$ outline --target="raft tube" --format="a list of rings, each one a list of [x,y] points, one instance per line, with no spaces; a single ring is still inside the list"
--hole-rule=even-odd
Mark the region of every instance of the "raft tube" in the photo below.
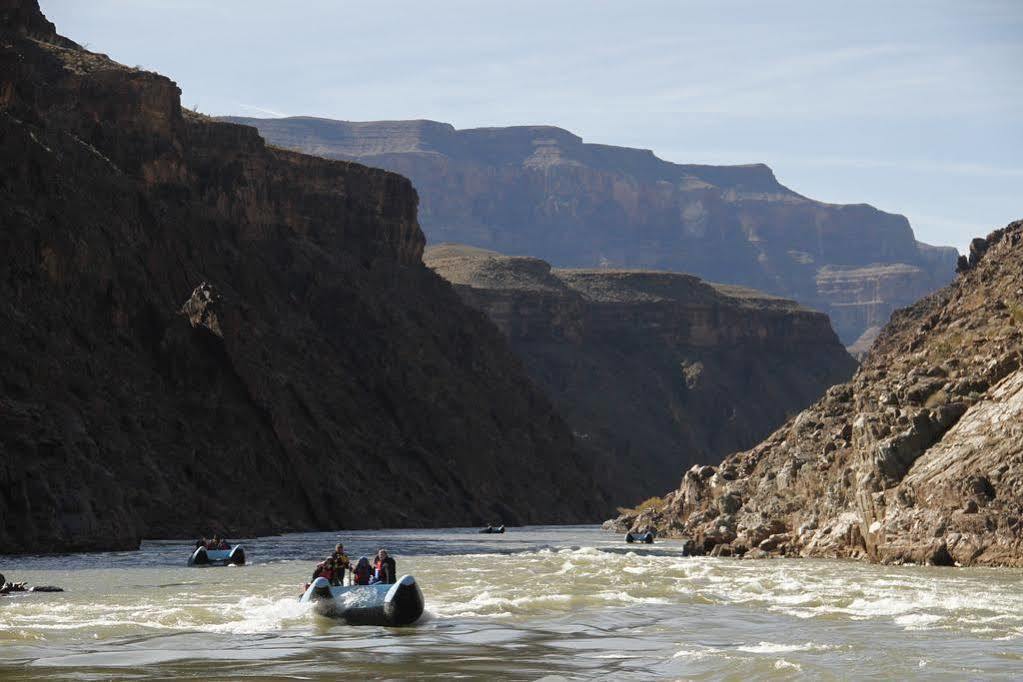
[[[505,533],[505,527],[506,526],[502,525],[497,527],[489,526],[485,528],[479,530],[479,533],[484,534],[501,534]]]
[[[632,543],[636,542],[650,544],[654,543],[654,536],[652,532],[648,531],[645,533],[636,533],[630,532],[626,534],[625,539],[626,543]]]
[[[347,625],[373,625],[395,627],[411,625],[419,619],[424,609],[424,598],[414,577],[406,575],[393,584],[384,584],[360,586],[333,586],[325,577],[316,578],[299,600],[303,603],[311,603],[315,612],[320,615],[344,621]]]
[[[211,550],[204,547],[198,547],[189,558],[188,562],[188,566],[197,566],[218,565],[222,566],[231,565],[244,565],[246,561],[245,551],[241,545],[237,545],[227,550]]]

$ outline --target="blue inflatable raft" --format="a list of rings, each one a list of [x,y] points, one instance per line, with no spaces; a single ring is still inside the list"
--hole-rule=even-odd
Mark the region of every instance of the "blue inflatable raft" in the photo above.
[[[241,545],[235,545],[229,549],[223,550],[212,550],[201,546],[195,549],[188,561],[188,566],[209,566],[244,565],[246,561],[245,551]]]
[[[303,603],[311,603],[315,612],[320,615],[340,620],[349,625],[375,625],[393,627],[412,625],[421,617],[424,607],[423,595],[414,577],[406,575],[393,584],[334,586],[324,577],[316,578],[299,600]]]

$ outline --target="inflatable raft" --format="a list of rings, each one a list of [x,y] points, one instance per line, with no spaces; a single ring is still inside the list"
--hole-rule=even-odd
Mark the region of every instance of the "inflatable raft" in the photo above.
[[[625,539],[626,543],[634,543],[636,542],[650,544],[654,543],[654,536],[652,532],[648,531],[645,533],[636,533],[630,532],[626,534]]]
[[[212,550],[201,546],[197,548],[190,557],[188,561],[188,566],[227,565],[244,565],[246,561],[245,551],[241,545],[236,545],[228,550]]]
[[[320,615],[341,620],[350,625],[374,625],[395,627],[411,625],[419,619],[424,609],[423,595],[414,577],[406,575],[393,584],[341,586],[332,586],[326,578],[316,578],[299,600],[303,603],[312,603],[314,611]]]
[[[502,525],[497,527],[491,526],[479,530],[479,533],[484,534],[501,534],[505,533],[505,527],[506,526]]]

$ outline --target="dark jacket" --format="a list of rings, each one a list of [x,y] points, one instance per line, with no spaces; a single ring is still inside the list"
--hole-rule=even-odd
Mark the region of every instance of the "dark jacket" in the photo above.
[[[352,570],[354,583],[358,585],[368,585],[371,577],[372,577],[372,568],[369,563],[368,560],[363,557],[358,561],[356,565]]]
[[[383,583],[391,584],[396,582],[396,561],[389,556],[381,562],[379,559],[375,562],[375,576],[378,582]]]

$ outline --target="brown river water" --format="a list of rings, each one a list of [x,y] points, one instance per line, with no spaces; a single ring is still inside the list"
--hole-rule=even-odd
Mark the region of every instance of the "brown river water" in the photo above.
[[[0,557],[0,571],[10,580],[64,586],[66,593],[0,597],[0,679],[164,679],[173,678],[289,680],[446,678],[481,679],[683,679],[1012,678],[1023,677],[1023,572],[1017,570],[873,566],[850,562],[786,559],[753,561],[682,557],[679,542],[637,546],[593,527],[526,527],[498,536],[478,535],[474,529],[399,530],[301,534],[242,540],[251,562],[243,567],[186,568],[190,542],[146,542],[140,551],[60,556]],[[340,538],[354,557],[385,547],[398,558],[398,574],[415,574],[426,596],[426,614],[416,626],[400,629],[343,626],[311,613],[296,600],[316,561]]]

